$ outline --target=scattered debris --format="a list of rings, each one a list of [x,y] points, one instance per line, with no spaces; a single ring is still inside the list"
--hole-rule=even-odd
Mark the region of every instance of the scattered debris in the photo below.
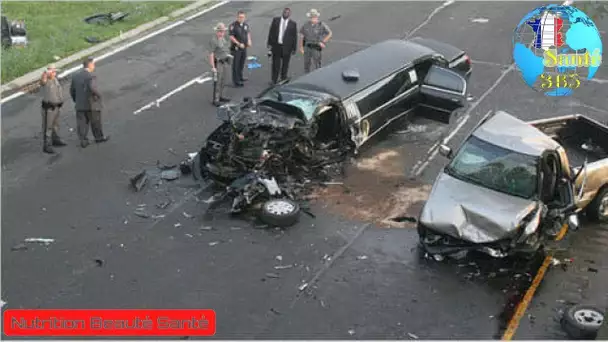
[[[213,230],[213,227],[209,226],[203,226],[198,229],[202,230],[209,231]]]
[[[92,36],[88,36],[84,38],[88,43],[95,44],[99,43],[104,41],[104,40],[99,38],[99,37]]]
[[[326,305],[324,301],[322,300],[320,300],[320,304],[324,309],[326,306]]]
[[[0,300],[0,308],[5,306],[5,305],[8,303],[2,300]]]
[[[149,218],[152,216],[146,212],[145,209],[141,208],[137,208],[134,212],[135,215],[142,218]]]
[[[342,182],[323,182],[320,184],[325,185],[344,185],[344,183]]]
[[[174,224],[174,227],[177,228],[181,227],[181,223],[178,223]]]
[[[101,259],[95,259],[94,261],[97,267],[102,267],[104,265],[104,261]]]
[[[275,258],[276,260],[281,261],[283,260],[283,257],[281,255],[277,255]]]
[[[489,19],[485,18],[475,18],[470,20],[472,21],[470,22],[477,23],[485,23],[489,22]]]
[[[51,238],[27,238],[23,241],[30,243],[42,243],[46,245],[50,245],[49,244],[54,242],[55,240]]]
[[[598,273],[598,269],[590,267],[586,270],[589,272],[596,273]]]
[[[178,172],[175,170],[166,170],[161,173],[161,178],[167,180],[171,181],[179,178],[179,172]]]
[[[188,219],[192,219],[194,216],[187,213],[188,212],[184,212],[182,213],[184,217]]]
[[[191,234],[186,233],[185,236],[191,238],[193,238],[193,235]]]
[[[338,19],[341,18],[341,15],[338,15],[334,16],[328,19],[328,21],[333,21]]]
[[[161,209],[165,209],[173,202],[169,200],[166,201],[162,202],[156,205],[157,208]]]
[[[281,313],[275,309],[273,308],[271,308],[270,311],[275,314],[280,315],[281,315]]]
[[[407,222],[416,223],[417,221],[417,219],[413,217],[407,216],[400,216],[402,217],[397,217],[389,219],[395,222]]]
[[[294,265],[292,264],[288,265],[279,265],[274,267],[276,270],[289,269],[294,267]]]
[[[157,168],[164,171],[169,170],[175,169],[178,166],[175,164],[164,164],[159,161],[161,160],[157,160]]]
[[[358,256],[357,259],[360,260],[364,260],[368,259],[368,256],[362,255],[363,256]]]
[[[303,291],[307,288],[309,284],[307,283],[305,283],[303,284],[298,287],[299,291]]]
[[[100,13],[84,18],[84,22],[88,24],[106,25],[110,25],[116,23],[114,22],[123,21],[130,13],[116,12],[111,12],[109,13]]]
[[[439,254],[434,254],[433,256],[434,260],[440,262],[444,260],[444,256],[443,256]]]
[[[280,276],[278,274],[274,273],[266,273],[266,277],[271,278],[280,278]]]
[[[354,329],[349,329],[348,332],[351,336],[355,334],[356,333]]]
[[[146,185],[148,181],[148,177],[147,172],[144,170],[139,173],[131,178],[130,181],[131,186],[138,192]]]
[[[408,333],[408,336],[413,339],[418,339],[420,338],[416,335],[412,333]]]
[[[191,174],[192,170],[191,164],[187,162],[184,161],[180,163],[179,168],[180,166],[180,171],[183,175],[187,175]]]
[[[218,242],[220,241],[213,241],[215,242],[211,242],[207,245],[211,246],[214,246],[220,243]]]
[[[22,243],[16,245],[11,248],[11,251],[18,251],[27,250],[28,248],[26,244]]]

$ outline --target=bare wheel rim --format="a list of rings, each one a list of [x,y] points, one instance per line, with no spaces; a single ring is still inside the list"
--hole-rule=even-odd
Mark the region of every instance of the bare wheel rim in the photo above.
[[[592,327],[597,327],[601,326],[604,318],[603,314],[600,313],[594,310],[586,309],[582,309],[575,311],[574,316],[575,320],[582,325]]]
[[[286,201],[278,200],[274,200],[276,201],[271,201],[265,205],[266,209],[266,210],[273,215],[282,216],[292,213],[295,209],[294,205]]]
[[[608,194],[606,194],[601,200],[600,202],[599,211],[600,214],[605,217],[608,217]]]

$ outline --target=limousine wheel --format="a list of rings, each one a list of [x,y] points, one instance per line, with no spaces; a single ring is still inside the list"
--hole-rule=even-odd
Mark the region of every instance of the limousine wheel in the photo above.
[[[579,340],[591,339],[595,339],[599,330],[604,322],[605,314],[596,307],[585,305],[576,305],[569,308],[565,311],[561,320],[562,327],[571,338]]]
[[[591,219],[602,222],[608,222],[608,186],[604,186],[597,194],[593,201],[589,205],[587,212]]]
[[[300,208],[298,204],[288,199],[272,199],[263,204],[260,215],[260,219],[265,223],[271,226],[278,227],[288,227],[294,225],[299,220]]]

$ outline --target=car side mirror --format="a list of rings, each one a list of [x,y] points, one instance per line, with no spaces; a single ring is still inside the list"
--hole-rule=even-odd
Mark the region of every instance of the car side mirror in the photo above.
[[[442,144],[439,147],[439,154],[449,159],[451,159],[452,155],[452,151],[450,147],[446,145]]]
[[[578,229],[580,226],[580,222],[578,216],[579,215],[573,214],[568,217],[568,227],[573,230],[578,230]]]

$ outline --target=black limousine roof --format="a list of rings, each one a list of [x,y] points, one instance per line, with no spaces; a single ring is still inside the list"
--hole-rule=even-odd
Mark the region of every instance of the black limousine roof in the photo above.
[[[300,77],[280,87],[286,90],[295,88],[300,89],[307,89],[325,92],[342,99],[346,98],[371,85],[380,79],[422,57],[436,55],[435,51],[414,42],[402,40],[388,40],[369,47]],[[357,70],[359,77],[358,81],[352,82],[343,81],[342,73],[348,70]]]

